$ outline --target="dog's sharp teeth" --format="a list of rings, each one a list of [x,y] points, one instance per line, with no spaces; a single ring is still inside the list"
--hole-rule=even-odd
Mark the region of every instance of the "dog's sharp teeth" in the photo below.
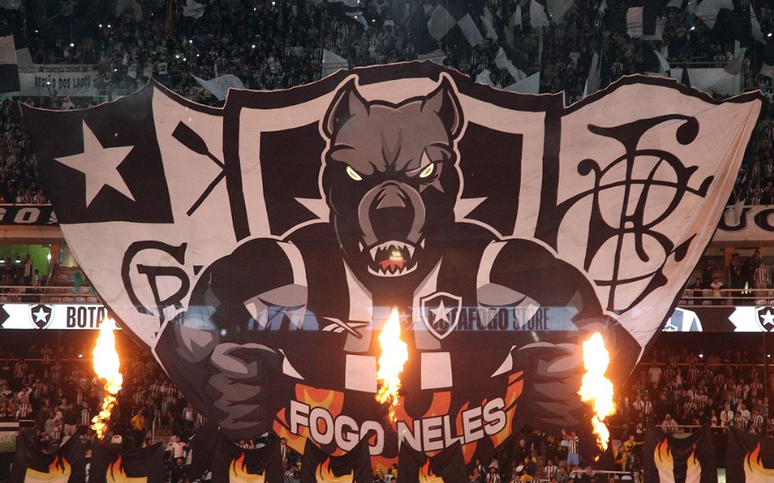
[[[413,258],[415,247],[412,245],[407,245],[406,248],[409,254],[409,258]]]
[[[363,250],[364,252],[365,246],[361,240],[359,243],[359,249],[362,253]]]
[[[378,251],[379,247],[377,246],[378,247],[374,247],[369,250],[372,260],[376,261],[376,255]]]
[[[420,243],[420,246],[423,250],[425,247],[425,239],[422,239]]]

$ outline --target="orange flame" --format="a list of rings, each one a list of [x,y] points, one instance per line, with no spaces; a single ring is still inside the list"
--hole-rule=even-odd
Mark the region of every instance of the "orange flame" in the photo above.
[[[400,375],[403,371],[404,365],[408,359],[408,345],[400,338],[401,332],[400,320],[397,309],[393,309],[379,336],[382,352],[378,362],[379,366],[377,376],[380,387],[375,399],[380,403],[390,402],[389,415],[390,421],[396,421],[396,410],[400,401],[399,392],[401,384]]]
[[[433,472],[430,467],[430,463],[429,458],[426,463],[420,468],[419,477],[419,483],[445,483],[442,477],[436,476]]]
[[[330,457],[322,464],[318,466],[315,475],[317,483],[354,483],[354,471],[344,475],[336,476],[330,467]]]
[[[674,458],[667,438],[666,438],[654,448],[654,459],[655,465],[659,474],[660,481],[667,481],[674,480]],[[695,445],[687,460],[686,483],[699,483],[701,476],[701,465],[695,454]]]
[[[117,459],[112,463],[106,475],[106,479],[107,483],[147,483],[148,477],[128,477],[123,466],[121,455],[119,455]]]
[[[115,324],[112,318],[107,318],[101,322],[100,332],[93,353],[93,367],[95,372],[101,379],[105,379],[105,394],[100,412],[92,420],[91,429],[95,431],[99,439],[103,439],[113,407],[117,401],[116,397],[122,386],[123,379],[120,370],[120,359],[115,347],[115,338],[114,334]]]
[[[610,436],[609,430],[604,422],[605,418],[615,412],[615,405],[613,399],[614,391],[612,382],[604,376],[610,362],[610,355],[605,346],[605,341],[601,334],[596,332],[588,340],[583,343],[583,359],[585,372],[582,379],[582,383],[579,393],[582,401],[591,403],[595,413],[591,420],[593,431],[597,436],[597,444],[602,451],[607,449]]]
[[[26,471],[24,479],[25,483],[67,483],[71,475],[71,466],[64,457],[56,456],[50,465],[47,472],[38,471],[28,467]]]
[[[265,479],[265,474],[252,474],[247,471],[245,459],[245,453],[243,452],[239,458],[231,461],[229,475],[229,483],[264,483]]]
[[[673,473],[674,463],[667,439],[665,439],[655,446],[654,453],[654,461],[661,480],[665,481],[669,481],[668,477],[674,479]]]
[[[760,442],[752,452],[748,453],[744,460],[745,481],[748,483],[764,483],[767,481],[771,481],[770,478],[774,476],[774,469],[767,468],[763,465],[762,458],[760,454],[761,450],[761,446]]]

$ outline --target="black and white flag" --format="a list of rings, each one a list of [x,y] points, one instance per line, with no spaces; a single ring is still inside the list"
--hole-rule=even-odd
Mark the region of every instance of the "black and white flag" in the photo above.
[[[526,69],[527,68],[519,57],[517,52],[514,49],[507,47],[500,47],[495,58],[495,63],[498,69],[505,70],[512,76],[515,81],[521,81],[527,78],[527,73],[519,67]]]
[[[734,10],[733,0],[703,0],[698,5],[694,14],[701,19],[710,29],[714,29],[721,10],[725,9],[729,11]]]
[[[544,0],[530,0],[530,23],[532,27],[549,27],[550,23]]]
[[[55,112],[23,106],[24,120],[67,242],[92,284],[128,333],[149,347],[194,408],[234,440],[274,431],[300,454],[309,440],[329,454],[347,452],[365,436],[373,461],[396,463],[399,441],[425,454],[460,444],[466,458],[485,458],[525,424],[552,430],[591,427],[577,393],[583,368],[581,344],[594,332],[603,332],[613,363],[608,374],[617,385],[623,383],[676,304],[723,212],[761,108],[761,94],[753,92],[721,101],[662,77],[628,76],[566,108],[562,94],[528,95],[494,89],[431,62],[413,62],[340,71],[313,84],[280,91],[231,90],[223,109],[192,103],[153,81],[136,93],[86,110]],[[375,399],[379,335],[389,319],[400,326],[408,353],[394,423]]]
[[[427,23],[427,27],[431,36],[443,45],[453,48],[467,48],[475,46],[483,42],[483,37],[470,13],[468,2],[461,0],[452,0],[437,4]]]
[[[322,77],[326,77],[334,73],[340,69],[345,69],[349,67],[348,60],[331,51],[325,49],[323,50],[322,65]]]
[[[626,13],[626,32],[630,37],[637,38],[643,37],[646,40],[655,40],[655,38],[645,38],[647,37],[658,37],[658,33],[659,19],[657,15],[657,11],[655,7],[651,5],[644,5],[646,6],[630,7]],[[661,34],[663,37],[663,20]]]

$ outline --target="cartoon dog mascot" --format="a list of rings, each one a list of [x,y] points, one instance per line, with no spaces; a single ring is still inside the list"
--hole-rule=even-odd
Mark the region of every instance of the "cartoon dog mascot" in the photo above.
[[[338,90],[319,128],[328,143],[321,162],[320,187],[331,212],[329,222],[307,225],[282,240],[262,238],[250,240],[206,269],[194,290],[188,310],[168,325],[155,349],[161,361],[197,409],[216,421],[232,437],[253,437],[271,429],[274,415],[292,399],[295,383],[347,393],[342,412],[354,416],[377,413],[375,368],[380,349],[377,334],[394,307],[402,314],[403,339],[408,343],[410,356],[402,379],[406,413],[415,419],[426,413],[436,391],[451,392],[450,415],[466,404],[475,405],[507,385],[508,377],[522,371],[524,384],[513,425],[528,424],[546,430],[575,426],[584,418],[578,398],[580,354],[579,343],[592,330],[604,330],[618,363],[630,369],[640,350],[628,333],[606,318],[590,283],[580,271],[555,257],[551,250],[536,242],[520,239],[502,239],[486,227],[455,219],[455,209],[464,181],[458,162],[457,142],[465,134],[466,120],[454,87],[446,76],[430,94],[394,104],[363,98],[352,78]],[[541,311],[555,329],[530,331],[512,327],[495,333],[503,309],[520,315],[522,325]],[[462,320],[463,311],[472,306],[475,317]]]

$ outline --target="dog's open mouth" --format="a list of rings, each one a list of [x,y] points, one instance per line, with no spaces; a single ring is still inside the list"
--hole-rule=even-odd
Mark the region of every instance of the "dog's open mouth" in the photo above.
[[[397,241],[393,240],[376,245],[366,249],[371,259],[368,266],[368,271],[373,275],[384,277],[392,277],[401,276],[413,272],[417,267],[417,263],[414,259],[415,247],[412,243]]]

